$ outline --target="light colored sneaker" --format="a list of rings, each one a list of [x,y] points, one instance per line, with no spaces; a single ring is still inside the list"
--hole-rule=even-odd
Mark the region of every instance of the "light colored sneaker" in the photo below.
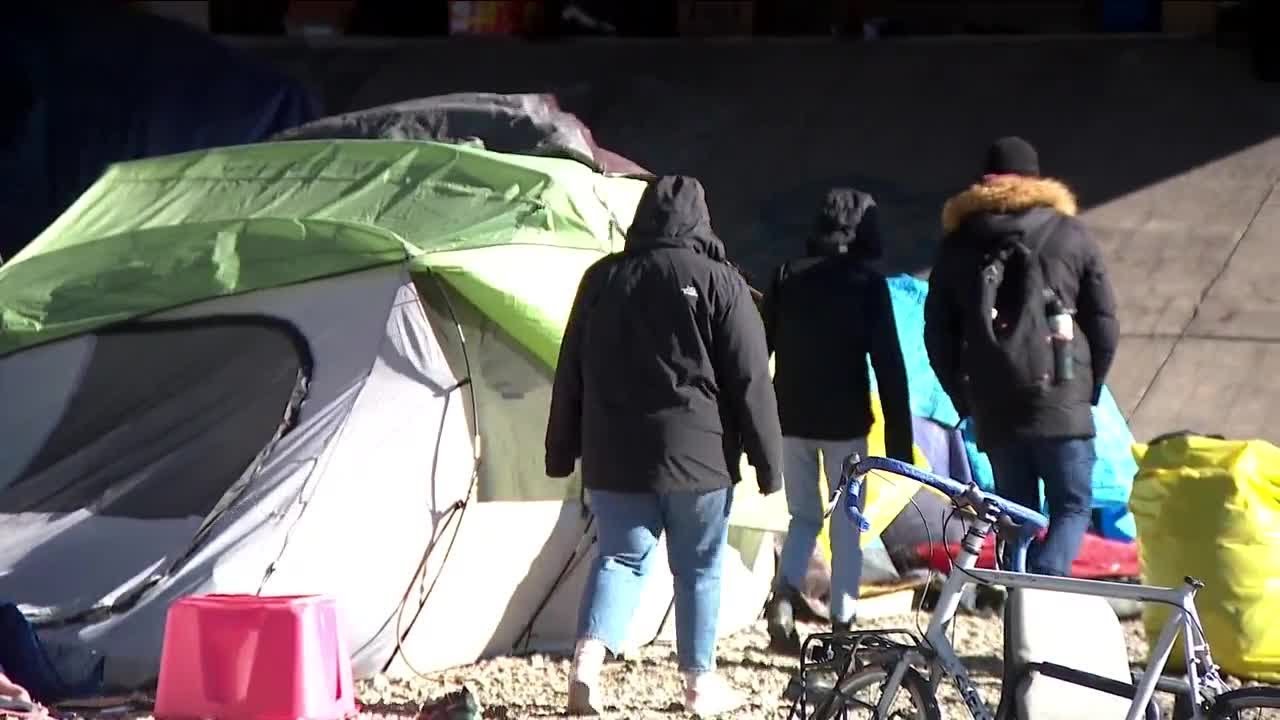
[[[567,714],[573,716],[599,716],[604,706],[599,683],[607,650],[603,643],[596,640],[579,640],[575,649],[569,680],[567,708]]]
[[[687,710],[696,716],[704,718],[736,711],[747,703],[747,698],[742,692],[733,687],[715,672],[707,672],[694,675],[685,674],[684,706]]]

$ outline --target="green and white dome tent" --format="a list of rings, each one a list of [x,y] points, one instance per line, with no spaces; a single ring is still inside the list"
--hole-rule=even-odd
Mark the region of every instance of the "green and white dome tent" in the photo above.
[[[165,611],[174,599],[190,593],[332,594],[341,604],[358,674],[435,670],[513,651],[569,649],[594,535],[576,483],[547,479],[541,459],[551,379],[565,320],[582,271],[597,258],[620,248],[644,181],[602,174],[575,160],[514,155],[423,141],[319,140],[243,145],[114,165],[56,222],[0,270],[0,598],[17,602],[52,643],[80,643],[104,655],[111,686],[141,686],[157,673]],[[787,515],[779,497],[760,499],[749,476],[740,486],[733,538],[742,553],[726,570],[722,629],[728,633],[757,619],[774,570],[770,530],[784,530]],[[665,571],[655,576],[633,625],[635,646],[670,633],[671,586]]]

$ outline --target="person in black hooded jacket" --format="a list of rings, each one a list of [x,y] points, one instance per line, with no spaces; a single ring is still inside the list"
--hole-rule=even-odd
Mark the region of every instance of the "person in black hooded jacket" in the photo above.
[[[726,262],[724,247],[712,230],[703,187],[693,177],[669,176],[656,179],[642,195],[623,250],[594,263],[583,275],[566,327],[555,376],[546,439],[546,472],[551,477],[568,477],[581,457],[582,481],[598,526],[599,552],[584,592],[569,697],[570,713],[591,715],[599,711],[598,678],[606,650],[620,650],[660,535],[666,532],[668,557],[674,578],[678,662],[685,676],[685,704],[698,715],[732,711],[745,699],[714,673],[721,562],[727,539],[728,516],[743,450],[755,469],[760,491],[767,495],[781,488],[781,435],[762,322],[744,278]]]
[[[798,650],[799,640],[794,628],[793,612],[823,520],[824,503],[819,494],[819,453],[829,483],[837,483],[843,460],[852,453],[867,456],[867,436],[873,424],[870,383],[865,358],[871,356],[886,424],[887,455],[910,463],[914,456],[907,378],[886,278],[870,265],[881,251],[877,209],[870,194],[839,187],[827,192],[806,246],[807,256],[779,266],[762,302],[768,344],[776,359],[775,380],[783,435],[785,488],[791,520],[782,551],[776,587],[767,612],[771,638],[778,649]],[[853,620],[863,564],[859,530],[843,512],[832,518],[831,620],[837,629],[849,627]]]

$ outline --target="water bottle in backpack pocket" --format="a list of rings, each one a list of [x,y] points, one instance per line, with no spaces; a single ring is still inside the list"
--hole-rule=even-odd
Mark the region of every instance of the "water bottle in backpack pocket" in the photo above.
[[[1055,384],[1062,384],[1074,379],[1074,356],[1073,352],[1074,324],[1072,313],[1053,290],[1046,290],[1046,305],[1051,334],[1050,338],[1053,355],[1054,379]]]

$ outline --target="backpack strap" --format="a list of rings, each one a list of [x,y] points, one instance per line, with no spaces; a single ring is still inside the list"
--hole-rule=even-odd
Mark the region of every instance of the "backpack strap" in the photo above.
[[[789,275],[790,262],[784,262],[777,268],[772,281],[771,291],[775,297],[779,296],[783,284]]]
[[[1056,233],[1058,228],[1066,218],[1064,214],[1054,212],[1051,217],[1035,227],[1030,239],[1025,234],[1023,244],[1032,259],[1041,264],[1042,272],[1047,279],[1048,275],[1045,271],[1041,254],[1049,238]],[[1025,242],[1028,238],[1031,242]]]
[[[1050,236],[1056,231],[1057,227],[1065,220],[1066,216],[1059,213],[1053,213],[1048,219],[1034,227],[1032,232],[1023,234],[1018,240],[1007,240],[985,254],[982,267],[983,274],[990,272],[992,265],[998,261],[1003,268],[1007,264],[1010,257],[1016,252],[1025,252],[1027,262],[1033,262],[1039,265],[1046,288],[1053,296],[1061,299],[1057,289],[1050,282],[1051,275],[1047,271],[1041,253]]]
[[[768,318],[775,333],[780,321],[781,315],[779,311],[779,304],[781,297],[782,286],[789,274],[789,262],[783,262],[776,270],[771,280],[770,289],[769,293],[772,300],[770,308],[770,313],[772,317]]]
[[[1048,272],[1041,254],[1045,244],[1048,240],[1066,220],[1068,216],[1060,213],[1054,213],[1051,218],[1037,228],[1038,237],[1034,243],[1027,245],[1030,259],[1039,265],[1045,288],[1046,302],[1057,299],[1070,315],[1074,315],[1075,307],[1068,307],[1059,290],[1052,282],[1052,274]],[[1074,301],[1070,304],[1074,306]]]

